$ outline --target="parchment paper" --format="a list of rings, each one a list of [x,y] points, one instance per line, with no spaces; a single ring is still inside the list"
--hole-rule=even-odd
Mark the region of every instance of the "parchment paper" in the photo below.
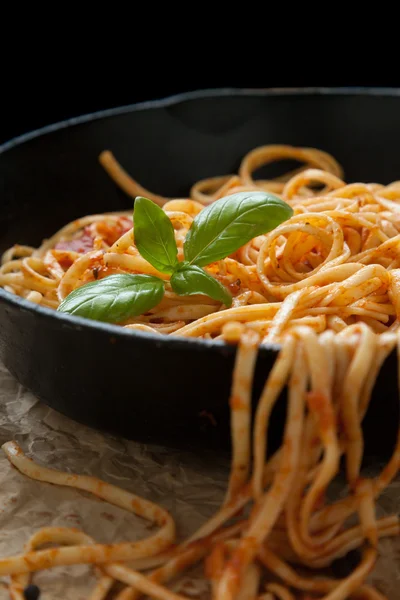
[[[77,424],[40,403],[31,394],[20,387],[0,362],[0,443],[15,439],[29,455],[47,466],[99,477],[163,505],[171,512],[177,524],[179,538],[186,537],[215,512],[223,499],[228,472],[228,462],[214,455],[184,453],[154,446],[147,446],[106,435]],[[24,543],[34,531],[45,526],[79,527],[99,542],[110,542],[139,539],[149,533],[146,522],[126,512],[80,492],[29,480],[12,468],[4,455],[0,452],[0,556],[8,556],[21,552]],[[95,581],[88,566],[65,567],[35,574],[34,581],[42,590],[41,600],[85,600]],[[400,596],[400,541],[384,540],[381,544],[381,557],[373,579],[390,600],[398,600]],[[400,481],[396,481],[380,501],[380,514],[398,512],[400,508]],[[207,597],[207,587],[196,572],[194,586],[189,575],[174,589],[194,597]],[[4,587],[0,587],[0,600],[8,599],[8,593]]]

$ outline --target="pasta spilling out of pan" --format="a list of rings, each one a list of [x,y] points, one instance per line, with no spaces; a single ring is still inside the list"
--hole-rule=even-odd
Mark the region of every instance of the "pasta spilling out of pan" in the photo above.
[[[4,254],[0,274],[0,285],[9,292],[57,312],[118,325],[127,331],[215,340],[237,346],[230,398],[232,449],[231,471],[225,499],[219,511],[189,539],[177,545],[173,518],[162,507],[94,478],[55,471],[33,463],[13,441],[2,446],[11,463],[27,477],[90,492],[159,526],[157,532],[139,542],[99,545],[82,531],[50,527],[36,532],[19,555],[0,559],[0,575],[10,575],[9,591],[13,600],[22,600],[33,572],[59,565],[93,564],[99,580],[89,599],[133,600],[143,595],[162,600],[184,600],[167,586],[192,566],[202,562],[212,598],[219,600],[250,599],[277,600],[381,600],[386,597],[370,583],[381,538],[400,535],[398,515],[377,518],[376,501],[397,475],[400,464],[400,433],[388,464],[374,479],[361,476],[364,446],[362,425],[379,371],[391,351],[400,354],[400,183],[344,183],[341,166],[329,155],[319,150],[276,145],[257,148],[244,157],[238,173],[197,182],[186,199],[169,199],[146,190],[124,171],[109,151],[102,154],[99,161],[118,185],[135,200],[134,212],[91,215],[68,224],[38,248],[16,245]],[[251,406],[253,375],[260,345],[275,344],[280,348],[257,405],[253,420]],[[272,456],[267,456],[270,415],[287,390],[287,415],[281,446]],[[303,164],[299,169],[272,180],[255,179],[254,172],[262,166],[283,159],[291,159]],[[358,548],[359,561],[345,578],[333,578],[330,568],[335,560]],[[346,494],[334,500],[326,493],[343,463],[347,481]]]

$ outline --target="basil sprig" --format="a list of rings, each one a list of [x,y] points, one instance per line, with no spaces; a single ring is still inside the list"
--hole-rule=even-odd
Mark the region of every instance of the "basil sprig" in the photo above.
[[[164,211],[156,204],[150,200],[143,197],[137,197],[135,200],[134,219],[135,229],[134,228],[135,244],[141,255],[160,272],[168,274],[172,274],[178,265],[177,250],[173,226],[170,220]]]
[[[68,295],[58,307],[59,311],[100,321],[115,323],[123,322],[131,317],[138,316],[148,311],[159,303],[164,295],[164,283],[160,278],[146,275],[115,274],[100,280],[88,283],[76,289]]]
[[[185,259],[191,264],[195,264],[201,267],[222,259],[228,256],[255,237],[267,232],[273,229],[292,215],[292,209],[279,198],[265,192],[244,192],[231,195],[217,201],[201,211],[194,220],[184,242],[184,251]]]
[[[213,299],[221,302],[229,307],[232,303],[232,298],[225,286],[197,265],[191,265],[184,262],[172,275],[170,281],[171,286],[174,292],[179,295],[186,295],[203,294],[207,295]]]
[[[142,256],[159,272],[170,275],[170,284],[174,292],[179,295],[205,294],[229,307],[233,300],[227,288],[201,267],[227,257],[252,239],[273,229],[293,215],[292,208],[279,198],[269,193],[260,191],[238,193],[218,200],[204,209],[195,217],[184,241],[184,260],[180,263],[177,258],[178,251],[172,224],[165,212],[153,202],[143,197],[136,198],[134,209],[134,236],[136,246]],[[155,276],[122,274],[110,276],[84,285],[71,292],[59,307],[59,311],[97,320],[118,323],[147,312],[156,306],[162,300],[165,290],[163,280]]]

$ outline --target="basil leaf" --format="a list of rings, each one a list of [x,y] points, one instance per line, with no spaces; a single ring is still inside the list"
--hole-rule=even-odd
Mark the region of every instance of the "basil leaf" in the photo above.
[[[91,282],[76,289],[68,295],[58,307],[58,311],[95,320],[113,323],[119,323],[131,317],[138,316],[148,311],[159,303],[163,298],[165,289],[163,281],[156,277],[145,275],[116,274],[97,281]]]
[[[169,218],[161,208],[149,199],[142,197],[135,198],[134,213],[134,240],[141,256],[160,272],[170,274],[174,271],[174,268],[178,265],[177,250],[173,226]]]
[[[224,258],[235,251],[255,237],[270,231],[289,218],[293,213],[292,208],[279,198],[269,193],[260,191],[261,192],[244,192],[231,195],[218,200],[201,211],[194,220],[186,236],[184,244],[184,252],[185,258],[189,263],[204,266]]]
[[[218,301],[220,301],[228,307],[232,305],[232,298],[227,289],[221,283],[198,266],[183,263],[173,274],[170,281],[171,286],[174,292],[180,295],[185,295],[204,294]]]

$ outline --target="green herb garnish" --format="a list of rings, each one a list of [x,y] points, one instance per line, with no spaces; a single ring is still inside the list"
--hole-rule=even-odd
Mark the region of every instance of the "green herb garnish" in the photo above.
[[[196,265],[191,265],[184,262],[173,274],[170,281],[173,291],[179,295],[184,295],[203,294],[207,295],[213,299],[221,302],[228,307],[232,305],[232,298],[226,287],[200,267]]]
[[[207,265],[227,257],[255,237],[273,229],[293,215],[291,207],[274,195],[262,191],[239,193],[220,199],[201,211],[194,220],[184,240],[184,262],[179,262],[177,258],[177,248],[172,224],[165,212],[156,204],[143,197],[136,198],[134,209],[134,234],[136,247],[143,258],[161,273],[171,275],[170,282],[173,291],[179,295],[205,294],[229,307],[232,303],[232,298],[226,287],[202,268]],[[157,305],[163,299],[165,282],[161,278],[145,275],[117,274],[83,285],[72,292],[58,307],[59,311],[96,320],[118,323],[147,312]]]
[[[160,278],[147,275],[116,274],[84,285],[76,289],[67,296],[57,309],[62,312],[106,322],[119,323],[131,317],[141,315],[160,303],[164,295],[164,283]]]
[[[145,259],[160,272],[168,274],[172,274],[178,265],[177,255],[178,251],[176,244],[173,226],[170,220],[164,211],[156,204],[147,198],[141,197],[135,198],[134,217],[134,228],[135,244],[141,255]]]
[[[255,237],[271,230],[290,217],[293,211],[287,204],[277,197],[265,192],[244,192],[231,195],[217,201],[201,211],[194,220],[184,242],[184,252],[185,258],[189,263],[204,266],[224,258],[230,255]]]

